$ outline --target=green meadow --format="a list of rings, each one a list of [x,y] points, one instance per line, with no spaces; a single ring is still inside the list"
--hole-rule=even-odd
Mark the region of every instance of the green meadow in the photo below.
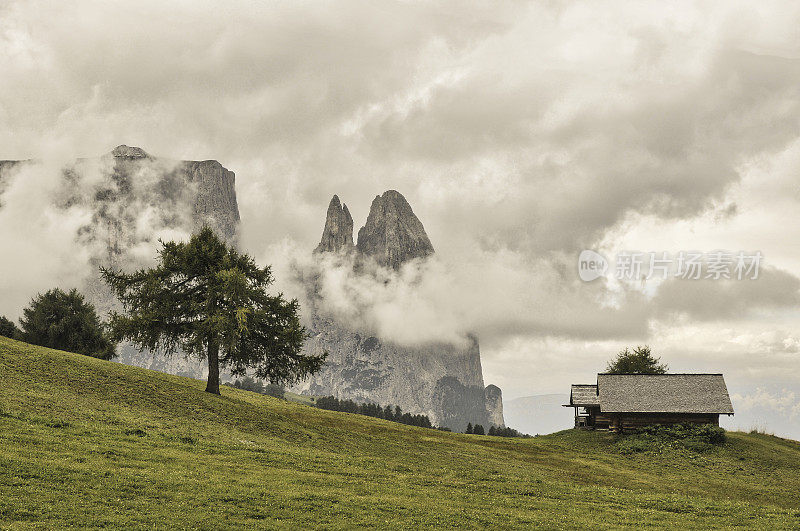
[[[760,434],[729,433],[727,443],[698,452],[680,444],[655,441],[632,445],[608,433],[566,431],[543,437],[513,439],[440,432],[356,415],[319,410],[303,404],[224,387],[221,397],[204,393],[205,383],[0,338],[0,527],[12,529],[81,527],[244,529],[461,527],[531,528],[712,527],[800,528],[800,443]]]

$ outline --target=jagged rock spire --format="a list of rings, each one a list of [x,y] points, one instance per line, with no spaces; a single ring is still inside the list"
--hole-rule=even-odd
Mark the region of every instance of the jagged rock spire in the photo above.
[[[353,242],[353,220],[346,205],[341,204],[340,200],[337,195],[334,195],[329,204],[325,225],[320,243],[315,250],[316,253],[323,252],[337,252],[342,249],[349,251],[354,247]]]
[[[373,200],[365,226],[358,231],[357,250],[364,255],[373,257],[379,264],[398,270],[404,262],[416,258],[423,258],[435,252],[423,226],[402,194],[394,190],[390,190]]]

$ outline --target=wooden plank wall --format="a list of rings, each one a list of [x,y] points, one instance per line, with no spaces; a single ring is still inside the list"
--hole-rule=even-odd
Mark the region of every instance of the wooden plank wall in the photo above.
[[[640,428],[644,426],[658,424],[663,425],[686,424],[706,424],[719,425],[719,414],[640,414],[620,413],[611,415],[611,420],[610,427],[625,430]]]

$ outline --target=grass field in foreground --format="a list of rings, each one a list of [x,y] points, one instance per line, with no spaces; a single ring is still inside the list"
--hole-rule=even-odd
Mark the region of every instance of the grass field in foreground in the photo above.
[[[800,528],[800,444],[770,436],[731,433],[725,445],[701,454],[673,446],[622,456],[612,434],[569,431],[532,439],[505,439],[440,432],[350,414],[331,412],[227,387],[221,397],[205,394],[203,382],[33,346],[0,338],[0,528],[122,527],[279,528],[317,527],[350,528],[359,526],[404,527],[435,526],[590,528],[637,526]]]

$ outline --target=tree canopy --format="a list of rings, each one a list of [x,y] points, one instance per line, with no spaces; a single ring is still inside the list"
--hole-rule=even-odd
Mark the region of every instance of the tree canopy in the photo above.
[[[33,298],[28,308],[23,310],[23,316],[20,320],[22,330],[19,336],[22,341],[42,346],[74,352],[108,360],[115,356],[115,343],[110,340],[93,306],[75,289],[68,292],[55,288]]]
[[[660,358],[653,357],[650,347],[646,346],[638,346],[631,350],[627,347],[618,353],[616,357],[607,364],[606,372],[612,374],[665,374],[668,370],[668,365],[660,363]]]
[[[124,313],[112,312],[111,327],[114,339],[131,341],[140,350],[146,349],[168,355],[181,351],[208,362],[209,370],[207,392],[219,394],[219,368],[228,368],[234,376],[245,374],[248,369],[254,369],[255,376],[277,384],[290,384],[320,369],[327,355],[304,355],[301,351],[307,335],[299,320],[299,306],[297,300],[286,301],[282,294],[270,295],[266,290],[273,282],[270,266],[259,268],[250,256],[239,253],[216,236],[210,228],[205,227],[187,242],[162,242],[157,266],[129,274],[102,268],[101,273],[123,305]]]

